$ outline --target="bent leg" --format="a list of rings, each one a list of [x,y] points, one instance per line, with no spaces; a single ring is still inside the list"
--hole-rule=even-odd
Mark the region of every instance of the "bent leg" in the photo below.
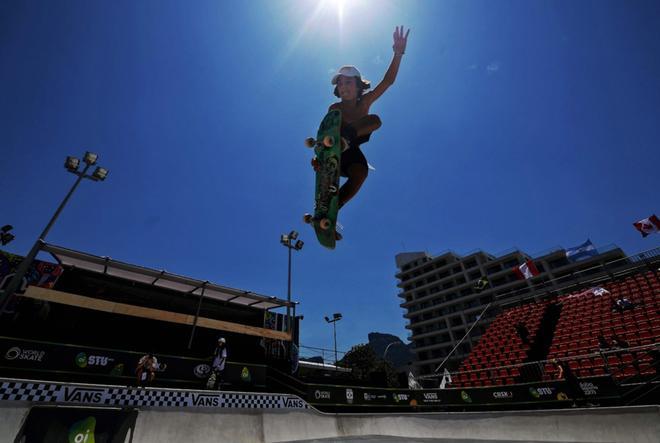
[[[368,167],[359,163],[353,163],[346,169],[348,179],[342,186],[339,191],[339,208],[340,208],[353,198],[357,193],[368,176]]]

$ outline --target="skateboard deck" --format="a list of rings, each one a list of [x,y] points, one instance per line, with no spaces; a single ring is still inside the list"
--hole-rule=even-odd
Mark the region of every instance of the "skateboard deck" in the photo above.
[[[341,150],[341,138],[340,134],[341,118],[341,110],[331,110],[323,119],[319,127],[316,139],[307,139],[307,145],[314,148],[318,166],[315,183],[315,203],[313,216],[305,215],[305,221],[313,225],[319,243],[328,249],[334,249],[336,244],[335,234],[337,227]]]

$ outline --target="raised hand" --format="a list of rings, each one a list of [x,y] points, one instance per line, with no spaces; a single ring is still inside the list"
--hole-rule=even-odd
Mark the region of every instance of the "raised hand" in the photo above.
[[[394,42],[393,47],[394,53],[400,55],[405,53],[407,43],[407,39],[411,29],[408,29],[404,37],[404,29],[403,25],[396,28],[393,35]]]

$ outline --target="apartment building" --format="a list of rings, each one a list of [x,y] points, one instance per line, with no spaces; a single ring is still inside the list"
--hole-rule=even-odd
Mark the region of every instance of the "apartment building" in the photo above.
[[[568,260],[564,249],[560,247],[534,257],[515,249],[496,255],[479,250],[463,256],[449,250],[433,257],[425,252],[405,252],[396,255],[398,286],[401,290],[398,295],[402,300],[400,306],[407,311],[404,316],[409,322],[405,327],[410,330],[409,339],[414,343],[416,359],[415,368],[419,375],[431,374],[465,335],[480,314],[489,303],[494,302],[447,361],[446,367],[455,368],[469,353],[492,319],[499,312],[497,306],[521,298],[539,296],[585,280],[595,278],[600,274],[606,275],[605,264],[609,264],[607,269],[626,263],[626,256],[620,248],[612,245],[598,249],[597,255],[575,262]],[[532,258],[540,274],[533,278],[523,280],[514,272],[514,268]],[[483,290],[474,289],[481,277],[488,277],[489,286]]]

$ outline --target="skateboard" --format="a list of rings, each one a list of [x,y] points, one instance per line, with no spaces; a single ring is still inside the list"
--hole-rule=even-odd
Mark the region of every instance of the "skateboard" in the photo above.
[[[305,214],[303,218],[304,222],[313,225],[319,243],[330,250],[335,248],[336,242],[341,236],[336,233],[339,198],[340,163],[341,155],[341,138],[340,134],[341,118],[341,110],[331,110],[323,119],[319,127],[316,138],[306,138],[305,145],[314,149],[316,162],[315,199],[314,214]]]

